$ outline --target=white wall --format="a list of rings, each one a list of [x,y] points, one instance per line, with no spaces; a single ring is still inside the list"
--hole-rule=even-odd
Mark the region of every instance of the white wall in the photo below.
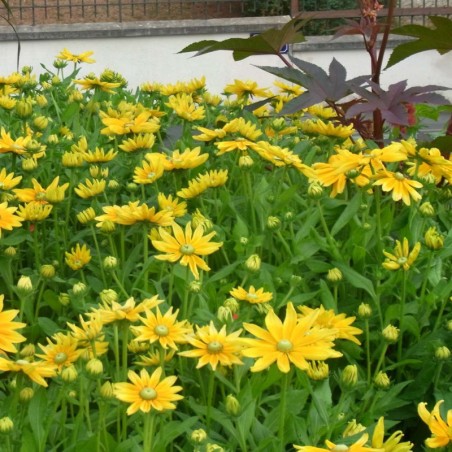
[[[98,74],[105,68],[109,68],[122,74],[129,82],[129,86],[133,88],[146,81],[170,83],[206,76],[207,86],[213,93],[220,93],[226,84],[231,83],[236,79],[257,81],[261,86],[271,87],[275,77],[255,67],[261,65],[278,66],[283,65],[277,57],[269,56],[252,57],[239,62],[234,61],[230,52],[216,52],[193,58],[191,53],[177,54],[181,49],[192,42],[208,39],[222,40],[232,36],[224,34],[210,35],[188,35],[93,39],[30,41],[22,41],[20,65],[32,65],[36,72],[42,72],[41,63],[51,68],[56,55],[65,47],[75,54],[92,49],[97,63],[83,65],[82,75],[92,71]],[[386,85],[408,78],[409,86],[433,84],[452,86],[452,53],[441,56],[436,51],[429,51],[411,57],[382,74],[382,83]],[[370,72],[368,58],[364,51],[356,50],[335,50],[333,51],[304,51],[294,56],[301,58],[327,68],[334,57],[347,67],[349,78]],[[6,75],[16,70],[16,56],[17,44],[13,42],[1,42],[2,58],[0,68],[0,75]],[[452,101],[452,90],[444,93]],[[237,34],[236,37],[247,37],[247,34]]]

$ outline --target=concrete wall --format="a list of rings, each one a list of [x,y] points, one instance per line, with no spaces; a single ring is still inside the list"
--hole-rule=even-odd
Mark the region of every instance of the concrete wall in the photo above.
[[[271,56],[255,56],[236,63],[229,52],[217,52],[196,57],[186,53],[178,54],[180,50],[192,42],[207,39],[223,40],[232,37],[246,37],[253,32],[259,32],[286,23],[289,17],[253,18],[149,22],[126,24],[97,24],[61,25],[41,27],[18,27],[22,38],[20,65],[32,65],[38,73],[42,71],[41,63],[51,68],[56,55],[65,47],[75,54],[92,49],[97,63],[82,65],[81,76],[92,71],[98,74],[107,67],[122,74],[129,82],[131,89],[146,81],[170,83],[206,76],[207,86],[213,93],[220,93],[226,84],[231,83],[236,79],[257,81],[261,86],[271,86],[275,77],[257,68],[261,65],[283,66],[278,58]],[[334,57],[347,67],[349,77],[369,73],[369,60],[360,43],[355,37],[348,37],[334,42],[328,37],[307,38],[309,42],[294,46],[292,51],[295,56],[327,68]],[[413,56],[383,73],[382,81],[384,85],[408,78],[409,86],[432,84],[452,86],[452,54],[441,56],[433,50]],[[1,54],[0,75],[6,75],[16,70],[16,59],[17,45],[9,27],[0,27]],[[452,101],[452,91],[447,91],[447,95]]]

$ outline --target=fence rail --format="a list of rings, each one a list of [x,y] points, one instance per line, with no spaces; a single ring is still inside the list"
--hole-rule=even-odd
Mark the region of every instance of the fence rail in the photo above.
[[[259,15],[289,14],[293,16],[299,13],[307,17],[312,17],[311,34],[326,34],[344,18],[354,18],[360,16],[359,9],[352,9],[356,4],[355,0],[338,1],[334,0],[281,0],[277,9],[267,6],[275,4],[267,0],[9,0],[10,11],[0,4],[0,16],[9,20],[18,25],[34,25],[103,22],[119,22],[165,20],[228,18]],[[452,17],[452,0],[399,0],[395,18],[399,23],[425,23],[428,15],[441,15]],[[379,16],[385,17],[385,8],[379,12]]]

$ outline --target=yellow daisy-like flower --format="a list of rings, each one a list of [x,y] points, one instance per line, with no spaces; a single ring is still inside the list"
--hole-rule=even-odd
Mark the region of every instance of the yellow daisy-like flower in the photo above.
[[[114,89],[120,87],[121,83],[110,82],[102,81],[97,77],[85,77],[87,78],[77,80],[73,80],[73,83],[80,85],[82,90],[89,90],[94,89],[113,94],[115,92]]]
[[[140,410],[145,413],[155,410],[157,411],[172,410],[176,407],[174,402],[184,397],[178,394],[183,388],[179,386],[173,386],[177,379],[174,375],[161,379],[163,371],[159,366],[150,376],[145,369],[140,370],[140,375],[131,370],[128,373],[128,378],[132,383],[118,383],[114,384],[114,391],[115,397],[124,402],[131,403],[127,410],[127,414],[131,415]]]
[[[225,137],[227,133],[224,129],[213,129],[215,130],[208,129],[204,127],[199,126],[194,129],[196,129],[203,133],[199,134],[201,135],[194,135],[193,137],[195,140],[207,142],[212,141],[216,139],[221,139]]]
[[[185,201],[181,201],[176,197],[173,199],[172,195],[165,196],[163,193],[159,193],[157,197],[157,201],[160,208],[165,211],[171,212],[172,216],[176,218],[184,216],[187,212],[187,204]]]
[[[426,439],[425,444],[430,448],[438,448],[446,446],[450,443],[452,443],[452,409],[447,411],[446,422],[441,416],[440,407],[444,402],[444,400],[440,400],[435,405],[431,413],[427,410],[425,401],[418,404],[418,413],[423,422],[428,426],[432,434],[431,438]]]
[[[208,153],[201,154],[201,149],[199,146],[192,149],[187,148],[182,152],[176,149],[168,159],[167,170],[190,169],[195,168],[203,164],[209,157]]]
[[[13,188],[19,184],[22,179],[22,176],[18,176],[14,177],[14,173],[7,173],[7,172],[6,168],[2,168],[0,172],[0,190],[5,190],[3,191],[9,190]]]
[[[160,128],[159,118],[153,117],[153,111],[149,110],[145,110],[134,116],[130,112],[124,116],[120,117],[112,117],[105,113],[100,111],[101,121],[106,127],[101,130],[101,134],[108,135],[122,135],[132,133],[137,134],[144,133],[142,134],[156,133]]]
[[[84,243],[81,247],[78,242],[75,247],[71,249],[71,252],[65,252],[65,261],[68,266],[73,270],[80,270],[90,262],[92,257],[89,248]]]
[[[70,61],[76,63],[94,63],[95,61],[94,59],[90,58],[93,53],[95,52],[91,51],[87,51],[79,54],[75,54],[71,53],[68,49],[64,48],[56,57],[58,59],[66,61]]]
[[[204,107],[197,106],[194,102],[192,96],[188,94],[182,93],[170,96],[166,105],[172,109],[180,117],[190,122],[206,118],[205,117],[205,111]]]
[[[415,190],[418,188],[422,188],[423,184],[417,181],[411,180],[405,177],[402,173],[384,170],[379,172],[374,176],[375,180],[374,185],[378,185],[382,186],[382,190],[386,192],[392,192],[392,200],[397,201],[402,200],[408,207],[411,203],[411,199],[416,202],[422,198],[420,194]]]
[[[308,120],[300,122],[299,126],[302,131],[308,134],[316,134],[323,135],[345,139],[351,136],[355,131],[352,124],[346,126],[340,125],[336,125],[331,122],[325,122],[320,119],[314,120]]]
[[[150,184],[161,178],[164,173],[165,168],[164,165],[164,158],[159,154],[153,153],[155,154],[149,154],[146,156],[146,160],[142,160],[141,167],[136,167],[134,170],[134,174],[133,181],[138,184]]]
[[[406,171],[412,176],[416,176],[420,178],[426,178],[431,175],[434,179],[436,184],[440,183],[443,177],[450,182],[452,179],[452,161],[445,158],[439,149],[435,148],[428,149],[426,148],[421,148],[418,152],[416,157],[421,162],[409,162],[410,168]]]
[[[8,372],[22,372],[26,375],[33,381],[42,386],[47,387],[48,385],[44,378],[56,376],[56,372],[54,366],[49,366],[48,362],[38,361],[30,362],[26,360],[20,359],[16,361],[12,361],[6,358],[0,356],[0,370]]]
[[[143,150],[151,150],[155,143],[155,135],[152,133],[142,133],[135,135],[131,138],[123,140],[118,147],[125,152],[132,153],[130,152],[135,152]]]
[[[85,179],[85,184],[81,183],[74,189],[75,193],[81,198],[86,199],[96,196],[104,192],[106,187],[106,180],[102,179],[96,179],[92,181],[88,179]]]
[[[69,183],[66,183],[59,187],[59,177],[57,175],[47,188],[43,188],[41,184],[37,180],[33,178],[32,181],[33,188],[15,189],[14,192],[19,201],[27,203],[31,203],[46,204],[49,202],[49,194],[52,199],[56,198],[64,197],[65,190],[69,187]]]
[[[328,440],[325,441],[326,447],[327,448],[323,448],[311,446],[302,446],[294,445],[295,450],[306,452],[327,452],[331,451],[352,452],[384,452],[384,449],[380,448],[373,448],[365,446],[368,440],[369,435],[365,433],[354,443],[348,446],[344,444],[336,444]]]
[[[23,137],[19,137],[16,139],[11,138],[10,134],[6,132],[2,126],[0,134],[1,138],[0,139],[0,153],[9,153],[9,152],[20,155],[27,153],[27,146],[33,138],[29,135]]]
[[[226,366],[239,365],[243,364],[240,358],[241,351],[243,347],[242,339],[239,337],[242,330],[240,330],[227,334],[225,324],[218,332],[212,321],[209,325],[198,327],[195,336],[188,338],[188,342],[195,348],[191,350],[180,352],[179,355],[192,358],[199,358],[197,369],[209,364],[214,371],[218,365]]]
[[[224,94],[235,94],[238,98],[259,97],[269,97],[273,94],[266,88],[260,88],[257,83],[258,82],[247,80],[249,81],[244,81],[235,79],[233,84],[228,84],[224,89]]]
[[[0,203],[0,238],[3,230],[11,230],[16,227],[20,227],[23,220],[22,218],[14,214],[18,207],[8,207],[8,202]]]
[[[253,285],[251,285],[248,290],[245,289],[240,286],[231,290],[229,294],[237,300],[246,301],[252,304],[262,303],[269,302],[273,298],[273,294],[270,292],[265,292],[263,288],[255,289]]]
[[[114,149],[110,149],[107,153],[103,148],[96,147],[95,151],[88,151],[83,154],[83,158],[86,162],[91,163],[103,163],[111,161],[115,158],[119,151],[114,151]]]
[[[139,355],[140,360],[135,362],[135,364],[140,366],[147,367],[155,367],[159,366],[162,362],[162,355],[164,362],[170,362],[173,358],[177,350],[170,349],[166,349],[160,350],[157,349],[149,352],[147,355]],[[132,341],[131,344],[135,344]]]
[[[187,342],[187,336],[192,333],[192,329],[186,321],[177,321],[178,309],[173,314],[172,307],[163,315],[158,307],[155,314],[151,311],[146,311],[146,318],[139,317],[143,325],[133,327],[132,330],[136,336],[135,341],[141,342],[146,341],[153,343],[157,342],[165,349],[170,348],[177,349],[179,344]]]
[[[205,271],[209,271],[210,269],[206,262],[199,256],[205,256],[211,254],[216,251],[222,246],[223,242],[211,242],[210,239],[215,236],[215,232],[211,232],[204,236],[204,228],[200,225],[193,231],[190,223],[186,224],[185,231],[176,223],[172,223],[172,235],[168,233],[165,229],[159,227],[159,233],[162,240],[152,240],[153,247],[167,254],[160,254],[155,256],[156,259],[172,262],[179,261],[181,265],[188,266],[196,279],[199,279],[198,267]]]
[[[374,430],[372,437],[371,444],[373,448],[380,449],[386,452],[408,452],[412,450],[414,446],[411,442],[401,442],[404,435],[402,431],[399,430],[393,433],[385,442],[384,437],[385,432],[384,427],[384,417],[380,417]]]
[[[18,215],[25,221],[30,221],[32,222],[41,221],[47,218],[50,214],[53,208],[53,205],[46,205],[38,204],[31,202],[25,205],[20,205],[19,208]]]
[[[336,338],[349,340],[359,345],[362,343],[354,336],[362,334],[362,330],[350,325],[355,321],[356,317],[348,317],[344,314],[335,314],[334,309],[326,310],[322,305],[318,308],[314,309],[307,306],[300,306],[299,309],[303,316],[308,316],[315,312],[318,312],[318,316],[314,324],[323,328],[327,328],[335,331]]]
[[[382,251],[387,258],[382,265],[385,269],[390,270],[397,270],[401,268],[405,271],[408,271],[411,266],[417,258],[419,254],[421,247],[421,243],[419,242],[416,243],[411,252],[410,253],[408,239],[404,238],[402,243],[398,240],[396,240],[396,245],[393,254],[385,251]]]
[[[336,334],[332,330],[315,326],[315,321],[320,313],[316,312],[299,319],[292,303],[288,303],[284,323],[279,319],[273,310],[269,311],[265,319],[266,330],[254,324],[244,323],[244,328],[258,339],[244,339],[247,347],[242,352],[245,357],[258,358],[250,370],[256,372],[266,369],[275,362],[282,373],[289,373],[291,363],[303,370],[307,370],[309,366],[308,361],[319,361],[342,356],[342,354],[333,349]]]
[[[68,367],[78,360],[82,352],[78,347],[78,341],[73,336],[62,333],[55,333],[51,339],[47,338],[48,345],[38,345],[44,353],[35,355],[40,358],[45,362],[61,371],[62,367]]]
[[[15,330],[17,330],[26,326],[26,324],[19,322],[14,322],[13,320],[19,312],[19,310],[3,310],[4,304],[4,295],[0,293],[0,352],[8,352],[13,353],[18,352],[14,344],[23,342],[27,339]]]

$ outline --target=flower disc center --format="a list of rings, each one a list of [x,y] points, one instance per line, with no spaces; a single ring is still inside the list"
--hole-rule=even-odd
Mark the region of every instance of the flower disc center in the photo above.
[[[68,357],[66,353],[62,352],[60,352],[56,354],[54,358],[54,362],[57,364],[61,364],[65,362],[66,361]]]
[[[209,353],[217,353],[221,352],[223,348],[223,344],[221,342],[217,341],[212,341],[207,345],[207,349]]]
[[[343,452],[350,450],[348,449],[350,448],[346,445],[342,444],[337,444],[339,445],[335,445],[335,446],[332,450],[332,451]]]
[[[284,353],[289,352],[293,349],[293,345],[292,342],[286,339],[281,339],[283,340],[278,341],[277,346],[277,350]]]
[[[154,329],[155,334],[156,334],[159,336],[166,336],[169,334],[169,330],[167,326],[163,325],[157,325]]]
[[[394,175],[395,179],[400,180],[404,180],[405,178],[405,177],[402,173],[398,172],[397,171]]]
[[[407,258],[402,256],[403,257],[399,257],[397,260],[397,263],[401,265],[405,264],[406,262],[407,264]]]
[[[192,245],[189,244],[185,244],[181,246],[179,250],[182,254],[186,255],[190,255],[194,253],[195,249]]]
[[[157,393],[154,388],[145,387],[139,393],[140,397],[145,400],[153,400],[157,397]]]

